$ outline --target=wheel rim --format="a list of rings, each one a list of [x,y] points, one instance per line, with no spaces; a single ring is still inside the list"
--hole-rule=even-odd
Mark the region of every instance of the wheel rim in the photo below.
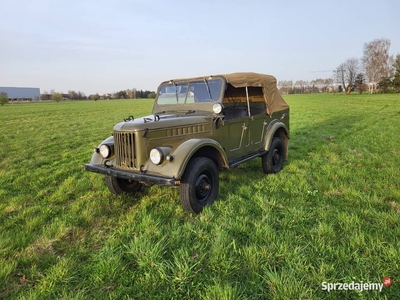
[[[274,169],[278,168],[280,166],[281,160],[281,154],[279,150],[280,149],[274,149],[272,156],[272,164]]]
[[[197,200],[201,203],[207,203],[208,198],[211,193],[212,187],[212,178],[211,174],[205,172],[201,174],[200,175],[196,181],[195,190]]]

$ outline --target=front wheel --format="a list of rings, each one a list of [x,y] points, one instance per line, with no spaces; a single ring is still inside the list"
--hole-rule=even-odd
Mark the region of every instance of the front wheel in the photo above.
[[[184,209],[197,214],[201,212],[204,206],[211,204],[214,202],[218,195],[219,185],[219,175],[217,166],[211,159],[203,157],[198,157],[192,159],[188,164],[181,180],[180,189],[180,193],[181,203]]]
[[[140,190],[142,186],[143,185],[139,182],[110,176],[105,176],[105,181],[107,186],[111,193],[118,195],[121,194],[125,193],[129,194],[133,194]]]
[[[283,167],[284,158],[285,156],[283,143],[282,143],[281,139],[276,137],[275,139],[274,137],[268,152],[262,156],[262,165],[264,173],[268,174],[275,173],[279,172]]]

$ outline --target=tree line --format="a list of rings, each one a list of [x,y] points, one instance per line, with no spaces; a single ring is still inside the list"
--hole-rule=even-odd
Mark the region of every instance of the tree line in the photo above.
[[[111,93],[99,94],[99,93],[87,95],[80,91],[77,92],[73,90],[69,90],[68,93],[59,93],[52,90],[50,92],[44,91],[41,95],[40,100],[52,100],[58,102],[65,99],[68,100],[95,100],[93,101],[101,100],[110,99],[108,100],[117,99],[133,99],[152,98],[156,98],[156,92],[147,90],[139,90],[134,88],[132,89],[122,90],[117,92]]]
[[[331,78],[322,79],[324,78],[319,78],[311,81],[299,80],[294,82],[291,80],[283,80],[278,82],[277,86],[279,90],[282,94],[297,94],[318,93],[322,92],[327,93],[334,91],[334,80]]]
[[[310,81],[299,80],[295,82],[291,81],[278,81],[278,88],[282,94],[333,92],[345,92],[348,94],[355,91],[361,93],[367,91],[370,93],[386,93],[390,92],[395,93],[400,93],[400,53],[395,56],[389,54],[391,44],[390,40],[382,38],[365,43],[363,49],[363,55],[360,59],[356,58],[350,58],[343,62],[334,70],[331,78],[322,79],[321,78]]]
[[[337,83],[341,85],[344,91],[348,94],[353,91],[356,90],[361,93],[367,90],[371,93],[377,93],[400,92],[400,53],[395,57],[389,54],[389,51],[391,43],[389,39],[376,39],[372,41],[364,44],[363,55],[360,59],[354,58],[349,58],[338,66],[335,71],[334,74]]]

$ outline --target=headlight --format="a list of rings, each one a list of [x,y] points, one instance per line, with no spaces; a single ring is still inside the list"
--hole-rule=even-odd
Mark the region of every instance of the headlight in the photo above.
[[[111,150],[110,146],[106,145],[107,144],[103,144],[99,147],[99,151],[102,157],[105,158],[109,158],[111,155]]]
[[[221,113],[223,108],[221,104],[219,103],[215,103],[213,106],[213,111],[215,114],[219,114]]]
[[[164,153],[160,150],[162,149],[155,148],[150,151],[150,160],[156,165],[161,164],[163,162],[164,158]]]

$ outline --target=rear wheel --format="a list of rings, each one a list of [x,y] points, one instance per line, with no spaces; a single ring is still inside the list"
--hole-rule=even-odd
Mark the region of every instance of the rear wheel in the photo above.
[[[270,148],[268,152],[262,156],[262,165],[264,173],[268,174],[275,173],[279,172],[283,167],[284,158],[285,156],[283,144],[280,138],[276,137],[274,137],[272,142]]]
[[[180,193],[181,203],[184,209],[197,214],[201,212],[204,206],[211,204],[214,202],[218,195],[219,185],[219,176],[218,169],[214,162],[211,159],[203,157],[196,158],[193,158],[188,164],[181,180],[180,189]]]
[[[139,182],[131,180],[123,179],[115,177],[109,176],[105,176],[105,181],[107,186],[111,193],[118,195],[121,194],[125,193],[129,194],[133,194],[140,190],[142,186],[143,185]]]

